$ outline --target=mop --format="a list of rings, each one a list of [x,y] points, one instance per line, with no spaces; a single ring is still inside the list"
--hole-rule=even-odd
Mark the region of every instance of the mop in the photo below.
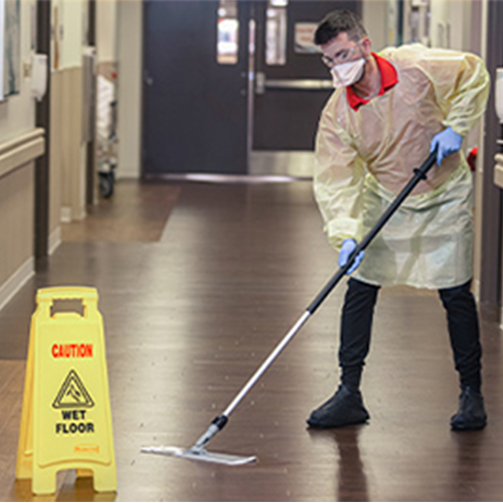
[[[230,416],[244,398],[313,314],[345,275],[360,252],[364,251],[420,181],[427,178],[427,173],[435,163],[436,157],[436,149],[429,156],[420,168],[414,169],[414,175],[394,200],[393,200],[375,225],[357,246],[350,256],[345,266],[341,267],[331,278],[293,326],[223,412],[213,420],[206,432],[200,437],[192,447],[187,448],[160,446],[146,447],[142,448],[140,452],[173,456],[193,460],[234,466],[247,464],[256,461],[256,456],[243,456],[212,452],[205,449],[206,446],[214,436],[224,428]]]

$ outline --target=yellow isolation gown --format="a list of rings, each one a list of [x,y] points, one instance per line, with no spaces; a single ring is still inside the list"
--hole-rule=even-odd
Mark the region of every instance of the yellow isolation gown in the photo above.
[[[329,241],[338,250],[344,239],[353,238],[359,241],[378,219],[388,205],[412,177],[414,168],[419,167],[428,156],[431,142],[434,136],[449,126],[457,133],[464,137],[484,113],[489,90],[489,76],[483,61],[476,55],[441,49],[429,49],[419,44],[388,48],[379,53],[395,67],[399,82],[391,89],[354,111],[349,105],[345,88],[337,89],[326,104],[319,122],[316,144],[316,159],[314,177],[314,193],[322,215]],[[365,282],[378,285],[406,285],[422,288],[448,288],[462,284],[472,278],[473,220],[472,178],[464,154],[460,151],[444,159],[440,167],[434,165],[426,181],[421,181],[369,247],[355,277]]]

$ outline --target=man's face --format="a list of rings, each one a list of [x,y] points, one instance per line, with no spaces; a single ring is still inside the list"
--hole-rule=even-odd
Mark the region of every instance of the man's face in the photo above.
[[[323,54],[322,60],[325,65],[330,68],[348,62],[357,60],[362,57],[367,57],[370,53],[370,40],[366,37],[359,41],[358,42],[348,37],[347,32],[342,32],[337,36],[325,44],[321,45],[321,49]]]

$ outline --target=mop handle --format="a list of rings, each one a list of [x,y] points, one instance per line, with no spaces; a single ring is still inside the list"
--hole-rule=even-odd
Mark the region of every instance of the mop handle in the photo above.
[[[306,310],[287,334],[271,353],[242,389],[223,413],[224,416],[228,417],[234,410],[245,396],[262,376],[287,345],[295,336],[312,314],[307,311]]]
[[[426,179],[426,175],[435,163],[436,157],[436,150],[431,153],[427,159],[419,169],[414,169],[414,176],[389,206],[375,225],[357,246],[350,256],[348,262],[337,271],[295,324],[273,351],[249,380],[223,413],[215,419],[213,424],[220,429],[226,424],[228,418],[246,395],[262,376],[283,350],[295,336],[301,328],[345,275],[351,266],[353,261],[360,252],[366,249],[378,233],[420,181]]]

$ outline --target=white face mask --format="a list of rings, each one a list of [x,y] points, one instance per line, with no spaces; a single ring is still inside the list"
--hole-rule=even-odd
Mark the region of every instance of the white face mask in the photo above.
[[[360,58],[358,60],[340,64],[335,66],[330,70],[333,80],[333,86],[336,88],[343,87],[347,87],[352,85],[359,81],[363,74],[365,62],[366,62],[367,58]]]

